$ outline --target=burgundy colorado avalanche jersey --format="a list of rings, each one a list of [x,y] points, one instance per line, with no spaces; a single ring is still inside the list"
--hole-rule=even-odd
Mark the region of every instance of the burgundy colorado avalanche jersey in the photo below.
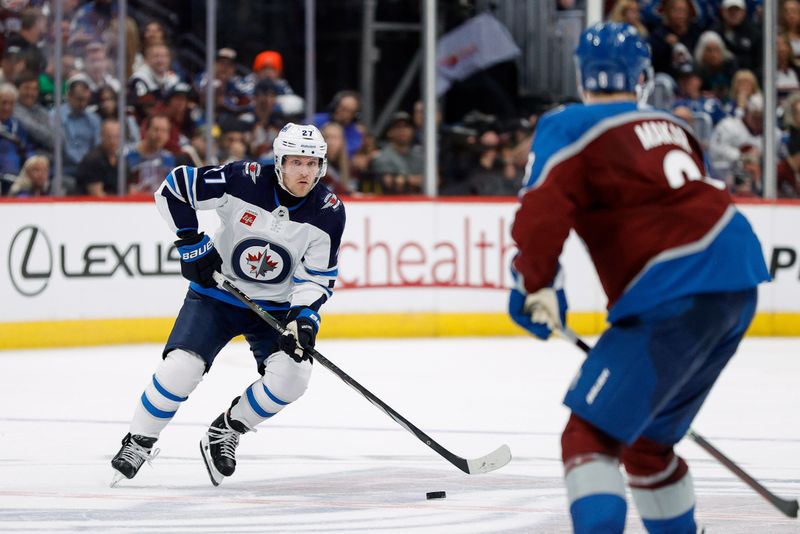
[[[690,294],[748,289],[769,278],[759,242],[745,217],[733,205],[724,183],[708,178],[700,145],[683,122],[664,112],[640,109],[632,102],[564,106],[542,117],[537,128],[512,233],[520,251],[514,266],[522,276],[527,291],[532,292],[553,283],[562,246],[572,228],[586,245],[609,301],[609,321],[647,310],[662,302]]]

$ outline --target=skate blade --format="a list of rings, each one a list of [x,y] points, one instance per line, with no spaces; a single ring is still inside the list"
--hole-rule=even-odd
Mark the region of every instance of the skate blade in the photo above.
[[[213,463],[213,460],[210,455],[208,439],[209,438],[205,437],[200,441],[200,447],[201,455],[208,473],[211,483],[215,486],[219,486],[219,485],[225,477],[217,470]]]
[[[115,470],[111,481],[109,485],[109,487],[113,488],[117,486],[118,483],[126,478],[123,474]]]

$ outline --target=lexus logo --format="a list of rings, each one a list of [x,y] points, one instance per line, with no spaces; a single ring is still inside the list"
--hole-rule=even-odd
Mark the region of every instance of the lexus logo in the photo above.
[[[26,296],[35,296],[41,293],[47,286],[53,270],[53,256],[51,244],[45,233],[36,226],[29,225],[21,228],[14,236],[11,242],[8,257],[8,268],[12,284],[19,293]]]

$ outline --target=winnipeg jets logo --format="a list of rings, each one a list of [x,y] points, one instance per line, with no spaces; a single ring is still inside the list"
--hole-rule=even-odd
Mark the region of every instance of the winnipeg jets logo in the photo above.
[[[264,251],[261,251],[256,254],[248,253],[246,261],[250,268],[250,274],[256,278],[261,277],[275,270],[280,263],[277,261],[273,261],[271,255],[270,245],[268,244]]]
[[[242,280],[255,283],[276,284],[283,282],[291,272],[293,262],[292,257],[288,250],[276,243],[257,238],[248,238],[235,245],[232,255],[232,267],[237,276]]]
[[[335,210],[341,205],[341,201],[338,198],[334,193],[330,193],[324,198],[323,205],[321,209],[331,208]]]
[[[247,162],[244,167],[244,171],[246,175],[250,177],[253,182],[256,183],[257,176],[260,174],[261,168],[260,164],[253,162]]]

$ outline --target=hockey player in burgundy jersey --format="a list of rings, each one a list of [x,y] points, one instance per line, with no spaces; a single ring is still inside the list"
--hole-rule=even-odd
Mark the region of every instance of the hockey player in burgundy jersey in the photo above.
[[[261,377],[247,387],[211,425],[199,445],[212,483],[216,485],[235,471],[235,451],[240,436],[279,412],[305,392],[313,366],[304,349],[313,347],[320,321],[319,308],[332,294],[338,270],[338,252],[345,221],[344,207],[339,199],[318,181],[326,173],[326,143],[315,126],[289,124],[282,129],[274,142],[275,174],[263,172],[258,163],[241,161],[217,167],[176,167],[167,177],[155,195],[157,207],[179,239],[176,243],[183,276],[192,282],[165,347],[162,361],[138,401],[133,420],[112,465],[116,472],[112,486],[123,477],[133,478],[144,462],[150,462],[158,451],[152,449],[162,430],[208,371],[220,350],[234,337],[242,334],[251,347]],[[212,275],[218,271],[241,287],[266,310],[285,323],[287,331],[281,336],[231,295],[217,287]],[[198,229],[197,209],[215,209],[222,223],[212,240]]]
[[[667,113],[640,108],[636,101],[641,82],[651,75],[649,48],[631,25],[605,22],[585,30],[575,53],[585,104],[563,107],[545,115],[538,124],[512,233],[520,251],[513,263],[516,282],[508,304],[513,319],[538,337],[547,339],[553,329],[563,329],[567,304],[558,259],[571,228],[584,240],[608,298],[609,326],[581,368],[564,401],[572,413],[562,436],[562,455],[573,526],[576,533],[623,532],[627,508],[620,462],[624,465],[634,501],[649,533],[695,533],[694,493],[687,465],[672,449],[686,431],[720,373],[736,349],[756,310],[757,285],[769,278],[758,239],[743,215],[734,207],[724,184],[707,177],[700,145],[686,125]]]

